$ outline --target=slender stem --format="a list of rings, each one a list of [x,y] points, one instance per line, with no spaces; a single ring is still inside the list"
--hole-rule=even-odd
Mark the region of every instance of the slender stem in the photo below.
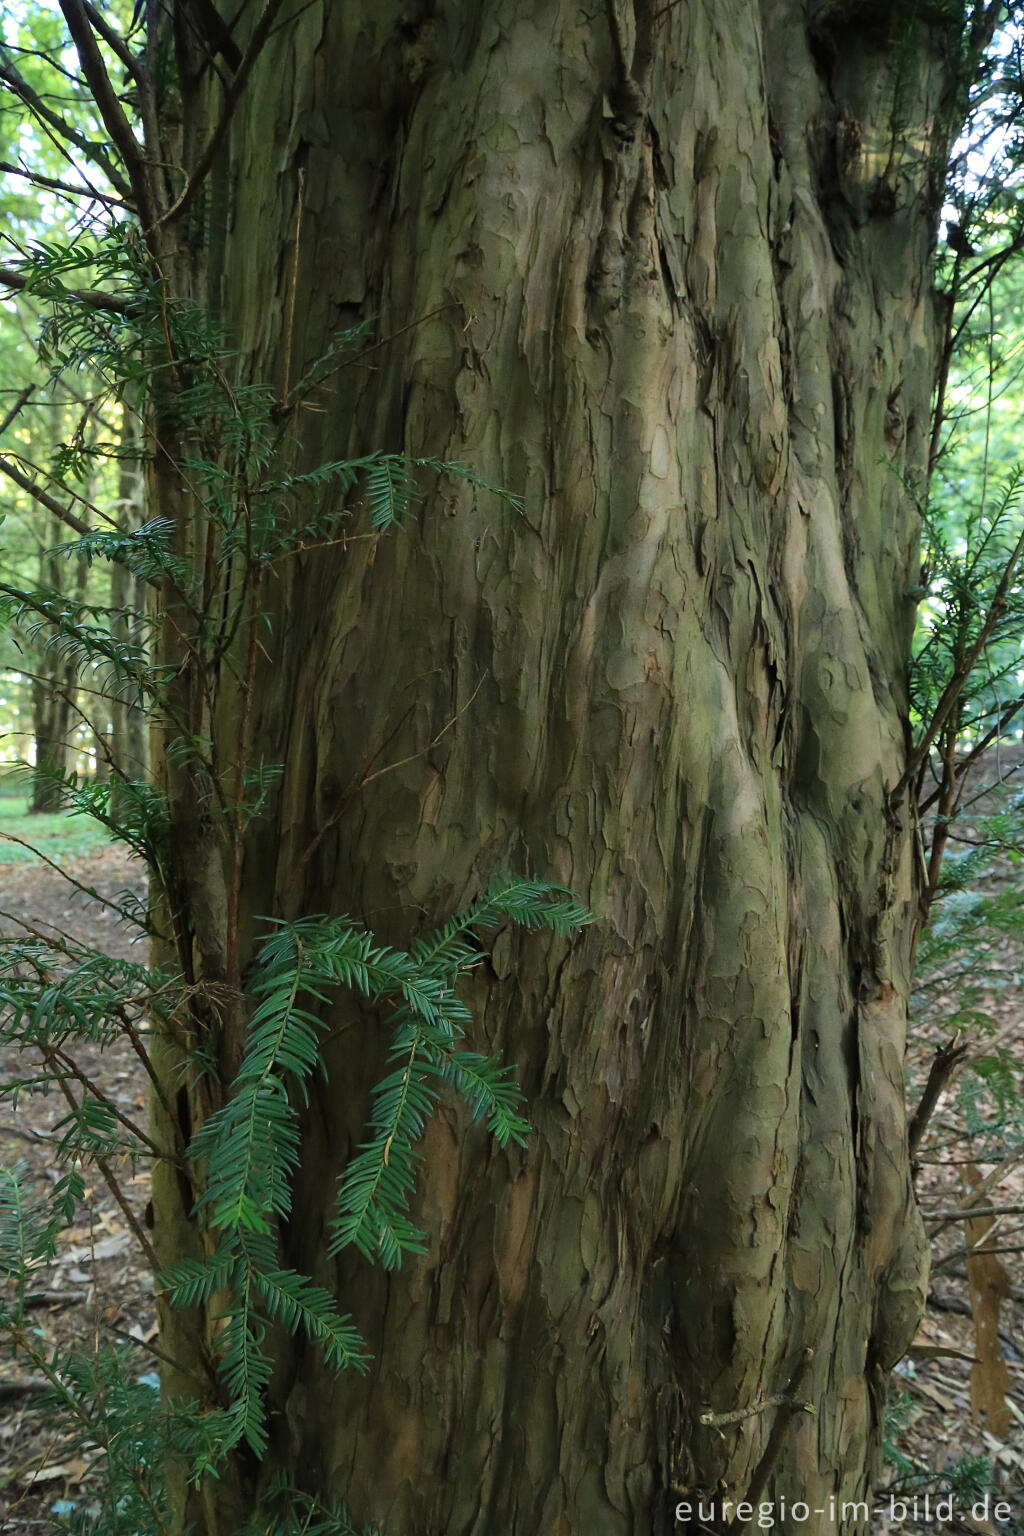
[[[893,799],[897,798],[904,788],[915,779],[930,750],[933,743],[955,707],[978,659],[982,654],[1003,611],[1021,557],[1024,553],[1024,531],[1022,531],[1006,564],[989,608],[975,641],[960,658],[920,741],[911,754],[903,775],[893,791]]]
[[[81,536],[86,536],[92,531],[87,523],[61,504],[45,490],[25,475],[15,463],[5,455],[0,455],[0,472],[63,523]]]
[[[301,237],[304,199],[305,167],[300,167],[298,173],[298,200],[296,216],[295,246],[293,260],[285,337],[283,348],[283,372],[281,409],[286,412],[289,402],[290,370],[293,345],[295,312],[301,245]]]
[[[136,139],[112,84],[82,0],[59,0],[61,10],[65,18],[93,99],[113,144],[120,155],[140,216],[147,227],[154,223],[157,213],[149,170],[142,147]]]
[[[65,1051],[56,1046],[44,1045],[41,1048],[47,1061],[76,1081],[99,1103],[156,1158],[165,1159],[166,1155],[146,1133],[118,1109],[112,1100],[99,1089],[96,1085]]]
[[[232,1027],[225,1042],[230,1081],[237,1071],[242,1055],[241,986],[239,946],[239,932],[242,872],[245,842],[245,777],[251,755],[253,708],[258,651],[257,598],[260,586],[260,570],[257,565],[252,571],[250,592],[252,603],[245,672],[241,690],[241,706],[232,795],[234,820],[228,899],[226,943],[226,967],[228,983],[236,1000],[233,1009]]]
[[[122,35],[108,23],[100,10],[89,0],[84,0],[83,9],[94,29],[107,44],[138,84],[142,84],[145,77],[136,57]]]
[[[940,1098],[952,1076],[968,1052],[969,1046],[965,1043],[954,1040],[938,1049],[933,1059],[922,1095],[908,1128],[908,1139],[910,1158],[913,1165],[927,1128]]]
[[[228,88],[221,116],[190,174],[180,195],[174,204],[154,222],[154,227],[180,219],[190,206],[211,169],[254,66],[266,42],[274,21],[285,0],[267,0],[235,75]]]
[[[1024,1214],[1024,1205],[1017,1204],[1008,1206],[986,1206],[973,1208],[968,1211],[942,1211],[928,1213],[922,1218],[926,1221],[941,1221],[950,1223],[965,1222],[978,1218],[1006,1215],[1017,1215]]]
[[[158,1101],[173,1127],[180,1156],[184,1162],[186,1151],[180,1125],[165,1092],[148,1051],[126,1010],[119,1008],[114,1010],[121,1022],[130,1045],[140,1061],[150,1080]]]
[[[927,873],[927,882],[921,897],[921,923],[925,923],[938,890],[943,859],[949,836],[950,826],[957,798],[958,782],[955,755],[959,729],[959,711],[955,711],[944,732],[942,756],[942,777],[937,815],[934,821]]]
[[[803,1351],[790,1379],[789,1385],[774,1422],[761,1458],[752,1476],[744,1501],[752,1505],[757,1504],[765,1488],[782,1448],[789,1422],[796,1411],[814,1411],[813,1405],[802,1403],[798,1396],[799,1388],[813,1361],[815,1351],[807,1346]],[[737,1522],[737,1530],[743,1530],[749,1522]]]
[[[98,1154],[93,1154],[93,1159],[112,1196],[124,1215],[129,1227],[145,1254],[154,1274],[159,1273],[160,1267],[158,1259],[146,1234],[128,1203],[111,1171],[105,1158]],[[80,1106],[71,1091],[64,1076],[58,1073],[57,1081],[63,1095],[73,1111],[77,1112]]]
[[[1024,1244],[1013,1244],[990,1246],[980,1246],[986,1242],[989,1234],[988,1233],[974,1246],[966,1246],[934,1261],[932,1268],[933,1272],[949,1266],[962,1259],[968,1260],[989,1255],[1008,1254],[1019,1254],[1024,1252]]]
[[[30,384],[22,389],[13,403],[0,422],[0,437],[17,417],[34,392],[36,385]]]
[[[64,289],[60,298],[77,298],[79,304],[88,304],[89,309],[98,309],[109,310],[110,315],[127,315],[130,302],[116,293],[105,293],[100,289]],[[27,289],[31,290],[32,282],[31,277],[22,272],[17,272],[11,267],[0,267],[0,283],[17,293],[23,293]],[[7,169],[1,165],[0,169]]]
[[[64,147],[68,144],[74,145],[102,171],[121,198],[129,205],[133,197],[132,186],[119,172],[101,147],[76,130],[61,116],[50,108],[21,75],[5,50],[0,49],[0,78],[23,102],[39,120],[55,131],[57,143]]]

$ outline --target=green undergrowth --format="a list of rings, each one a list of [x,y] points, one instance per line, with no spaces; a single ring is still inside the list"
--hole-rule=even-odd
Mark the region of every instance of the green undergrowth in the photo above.
[[[111,846],[112,841],[105,828],[88,816],[61,811],[52,813],[30,813],[28,796],[0,792],[0,865],[40,863],[39,853],[54,863],[61,864],[99,852]]]

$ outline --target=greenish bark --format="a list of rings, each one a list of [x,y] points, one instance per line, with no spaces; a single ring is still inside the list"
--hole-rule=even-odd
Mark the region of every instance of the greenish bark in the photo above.
[[[768,1472],[767,1495],[820,1507],[870,1496],[887,1372],[908,1346],[923,1300],[927,1256],[908,1174],[902,1060],[920,877],[904,772],[918,516],[906,485],[925,473],[934,347],[929,271],[954,108],[958,41],[936,9],[723,1],[586,10],[548,0],[434,7],[356,1],[304,10],[272,36],[238,109],[210,190],[205,285],[192,243],[173,250],[175,279],[213,302],[238,348],[238,382],[271,379],[283,397],[340,329],[373,314],[382,343],[363,361],[335,372],[290,418],[298,467],[374,448],[461,459],[526,497],[523,516],[450,485],[431,492],[404,534],[295,557],[266,589],[277,649],[251,688],[225,680],[220,720],[250,711],[253,755],[285,767],[269,818],[247,834],[234,915],[231,869],[171,765],[178,889],[192,906],[195,979],[230,986],[246,963],[259,916],[348,911],[399,943],[512,867],[569,883],[602,919],[573,947],[500,937],[475,985],[480,1039],[517,1062],[537,1130],[525,1152],[498,1152],[450,1110],[427,1133],[421,1207],[430,1253],[389,1277],[324,1253],[332,1195],[385,1064],[382,1029],[347,1004],[309,1113],[287,1260],[337,1289],[377,1356],[368,1380],[333,1379],[309,1349],[284,1344],[272,1391],[272,1453],[262,1468],[239,1466],[231,1502],[199,1518],[226,1531],[274,1464],[387,1533],[634,1536],[677,1529],[675,1502],[723,1488],[737,1499]],[[785,1392],[807,1348],[815,1352],[799,1391],[817,1410],[791,1419],[771,1468],[763,1464],[775,1408],[721,1426],[702,1422]],[[155,1239],[164,1258],[199,1248],[175,1174],[157,1177]],[[211,1341],[208,1318],[165,1316],[166,1350],[187,1364]],[[186,81],[185,133],[203,143],[209,86]],[[180,487],[164,475],[159,511],[182,514]],[[183,654],[171,622],[164,659]]]

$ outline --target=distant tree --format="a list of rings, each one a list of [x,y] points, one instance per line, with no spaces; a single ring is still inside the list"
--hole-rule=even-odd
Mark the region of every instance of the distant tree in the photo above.
[[[72,770],[75,752],[73,736],[78,724],[76,709],[78,669],[75,661],[44,643],[30,648],[29,655],[34,664],[31,686],[33,740],[33,758],[38,770],[33,776],[30,809],[34,812],[51,812],[61,807],[61,780]],[[56,549],[65,531],[55,519],[49,519],[48,545],[39,554],[39,584],[60,598],[71,576],[69,596],[81,601],[84,597],[87,568],[84,562],[78,562],[78,570],[69,572],[66,560]]]

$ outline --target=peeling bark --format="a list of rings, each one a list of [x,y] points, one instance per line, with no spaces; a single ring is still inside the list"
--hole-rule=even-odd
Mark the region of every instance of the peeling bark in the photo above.
[[[523,516],[445,484],[403,535],[293,559],[267,590],[278,652],[259,672],[253,730],[258,756],[285,765],[271,817],[246,843],[238,953],[244,961],[260,915],[348,911],[399,943],[510,867],[567,882],[602,918],[573,948],[500,935],[475,991],[480,1038],[517,1062],[537,1131],[526,1151],[497,1152],[452,1110],[428,1131],[422,1202],[430,1255],[389,1277],[323,1254],[332,1196],[385,1060],[382,1028],[345,1003],[329,1073],[308,1114],[288,1260],[338,1288],[378,1357],[368,1380],[334,1379],[302,1345],[287,1346],[273,1388],[273,1461],[389,1533],[637,1536],[676,1530],[675,1501],[768,1480],[766,1496],[826,1506],[870,1497],[886,1374],[910,1343],[925,1295],[926,1249],[910,1183],[903,1076],[906,1005],[920,896],[904,775],[917,516],[906,484],[925,475],[935,343],[929,273],[956,90],[948,23],[912,6],[697,3],[590,11],[554,0],[449,7],[356,1],[307,9],[272,38],[241,103],[210,195],[210,299],[237,340],[240,381],[299,379],[339,329],[375,314],[382,345],[328,380],[291,419],[298,468],[373,447],[463,460],[526,497]],[[775,1410],[704,1424],[784,1392],[811,1348],[800,1390],[817,1412],[793,1415],[764,1474]],[[197,936],[197,967],[216,982],[224,976],[223,871]],[[180,1243],[185,1219],[170,1175],[157,1195],[157,1241]],[[190,858],[203,830],[182,826]]]

